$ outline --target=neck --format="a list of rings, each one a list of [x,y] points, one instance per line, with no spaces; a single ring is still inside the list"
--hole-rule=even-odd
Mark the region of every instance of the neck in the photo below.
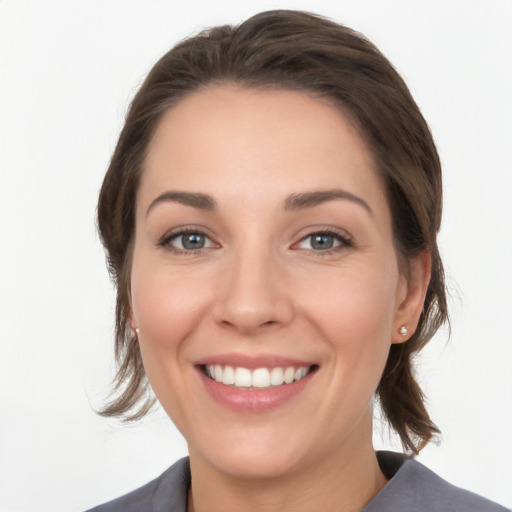
[[[336,510],[342,512],[358,512],[386,485],[386,479],[380,469],[371,441],[371,431],[363,449],[360,443],[348,443],[339,450],[299,470],[277,477],[252,479],[224,473],[207,463],[195,454],[190,454],[192,478],[192,486],[189,496],[188,512],[263,512],[304,512],[314,510]]]

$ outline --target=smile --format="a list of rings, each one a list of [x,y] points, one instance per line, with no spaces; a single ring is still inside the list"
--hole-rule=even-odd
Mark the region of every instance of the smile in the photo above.
[[[256,389],[272,388],[278,386],[287,385],[301,380],[309,374],[314,368],[314,366],[304,366],[296,368],[291,366],[286,367],[258,368],[253,370],[243,367],[236,367],[228,365],[222,366],[218,365],[204,365],[204,373],[211,379],[219,383],[237,388]]]

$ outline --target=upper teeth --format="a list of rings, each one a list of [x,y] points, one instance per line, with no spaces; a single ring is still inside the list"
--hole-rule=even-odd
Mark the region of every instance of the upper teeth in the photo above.
[[[284,384],[288,384],[303,378],[308,374],[310,367],[298,367],[300,368],[288,367],[260,368],[252,370],[242,367],[238,367],[214,365],[205,365],[207,375],[216,381],[228,385],[233,385],[237,387],[247,387],[264,388],[272,386],[278,386]]]

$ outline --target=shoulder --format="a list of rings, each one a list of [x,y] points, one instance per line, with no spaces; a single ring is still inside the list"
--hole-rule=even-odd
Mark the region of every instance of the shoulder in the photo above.
[[[186,512],[187,506],[187,497],[190,484],[190,470],[188,458],[183,458],[178,461],[157,478],[143,486],[125,495],[92,509],[86,512],[141,512]]]
[[[452,485],[437,475],[425,466],[415,460],[390,452],[379,452],[379,462],[385,474],[391,469],[394,474],[384,489],[365,507],[364,512],[410,511],[441,512],[447,511],[454,512],[507,512],[506,508],[475,494]]]

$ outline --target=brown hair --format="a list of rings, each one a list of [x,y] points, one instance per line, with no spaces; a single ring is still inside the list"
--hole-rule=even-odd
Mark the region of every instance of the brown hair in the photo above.
[[[222,26],[207,30],[178,44],[155,64],[133,100],[101,189],[98,206],[98,227],[107,254],[110,272],[117,288],[115,351],[118,364],[114,399],[102,410],[103,415],[138,419],[148,411],[154,401],[149,391],[137,340],[129,326],[129,289],[136,195],[148,144],[163,114],[187,95],[212,83],[231,82],[249,88],[279,88],[305,91],[341,107],[357,124],[374,153],[378,168],[385,182],[393,221],[394,241],[402,271],[406,271],[408,260],[426,249],[432,257],[432,274],[417,331],[406,343],[392,345],[384,372],[377,390],[382,409],[390,423],[400,436],[405,449],[417,453],[438,431],[426,411],[422,391],[414,377],[412,358],[431,338],[441,324],[448,320],[443,269],[436,241],[441,218],[442,198],[440,161],[429,129],[401,76],[375,46],[359,33],[321,17],[303,12],[279,10],[257,14],[238,26]]]

